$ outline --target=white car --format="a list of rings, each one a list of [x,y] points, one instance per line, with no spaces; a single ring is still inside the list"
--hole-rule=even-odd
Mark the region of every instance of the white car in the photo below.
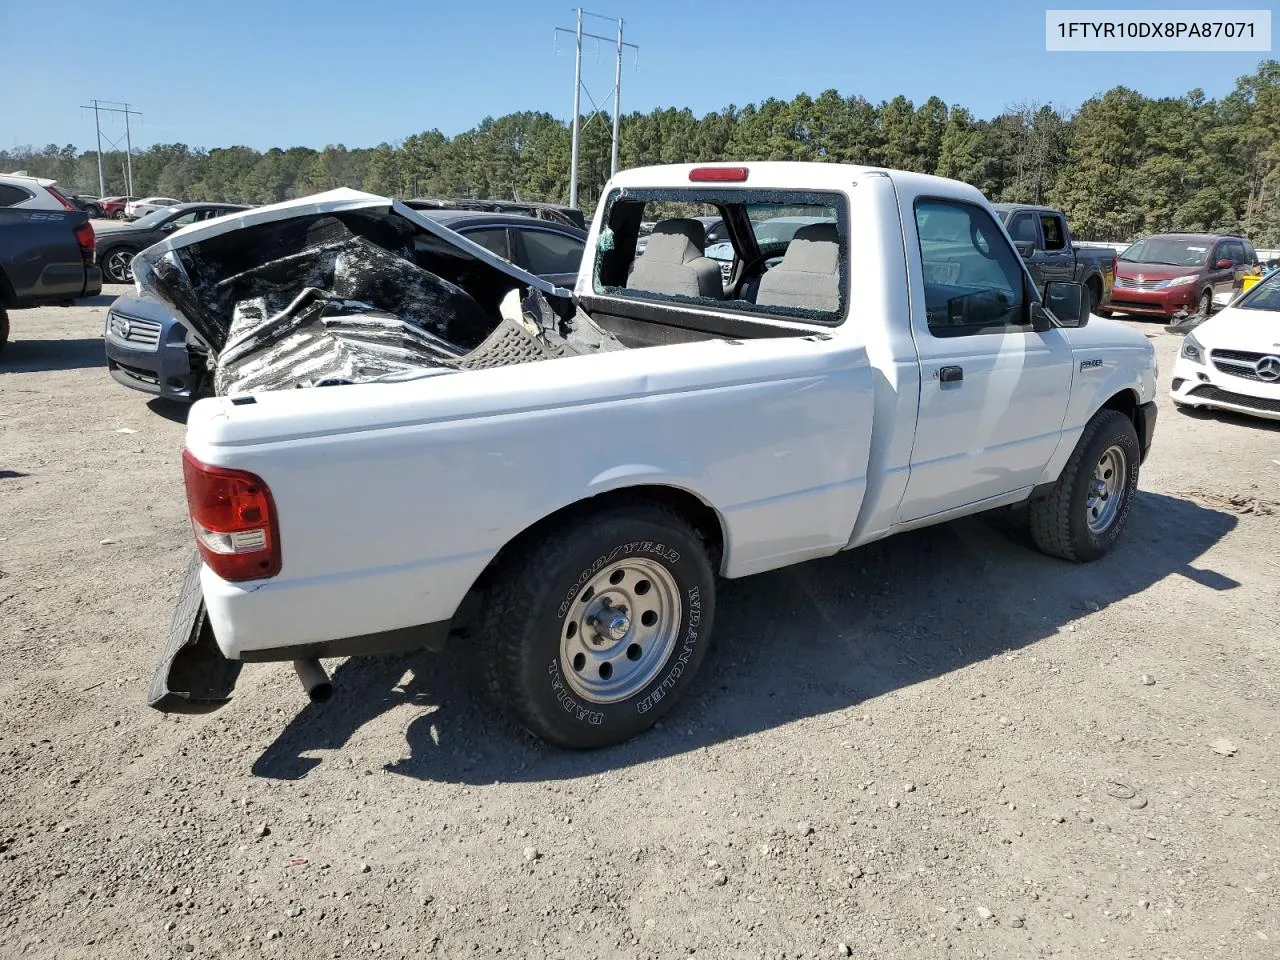
[[[0,174],[0,208],[10,208],[56,210],[77,210],[75,204],[65,197],[56,186],[57,181],[51,179],[28,176],[22,173]]]
[[[149,701],[163,710],[228,699],[240,661],[293,660],[313,699],[330,689],[317,658],[436,646],[453,633],[484,671],[488,688],[523,725],[552,743],[580,748],[615,743],[652,725],[685,694],[712,637],[717,581],[784,567],[969,514],[1025,503],[1030,536],[1044,553],[1079,563],[1107,554],[1124,531],[1157,418],[1154,347],[1140,332],[1089,314],[1081,284],[1050,280],[1042,296],[989,203],[975,187],[945,178],[828,163],[760,163],[645,167],[621,172],[605,187],[572,296],[396,201],[344,189],[196,224],[140,252],[132,263],[139,288],[164,302],[234,384],[191,407],[182,462],[199,558],[191,565]],[[735,230],[731,289],[704,250],[704,223],[661,213],[690,200],[720,208],[727,222],[807,211],[816,219],[762,252],[751,231]],[[658,219],[642,257],[634,257],[639,223]]]
[[[177,199],[151,196],[139,199],[126,204],[125,215],[128,219],[137,219],[150,213],[176,205],[182,202]]]
[[[1198,325],[1185,337],[1175,365],[1170,394],[1175,404],[1184,407],[1222,409],[1269,419],[1280,419],[1280,271],[1272,273],[1226,308]]]

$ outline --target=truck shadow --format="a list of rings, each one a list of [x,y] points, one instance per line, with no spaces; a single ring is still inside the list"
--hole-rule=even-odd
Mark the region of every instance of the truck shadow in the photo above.
[[[71,339],[31,339],[23,338],[12,340],[7,344],[4,353],[3,370],[8,373],[68,370],[106,366],[105,345],[102,337]]]
[[[461,643],[442,656],[427,654],[348,660],[334,672],[334,698],[326,704],[306,706],[252,766],[255,776],[298,780],[323,760],[304,754],[342,748],[364,724],[399,705],[426,708],[406,729],[407,757],[386,764],[387,771],[425,780],[470,784],[575,778],[652,761],[815,716],[843,711],[886,692],[916,684],[1055,635],[1077,619],[1138,593],[1169,576],[1185,577],[1213,590],[1231,590],[1240,584],[1194,561],[1237,526],[1236,516],[1178,498],[1143,491],[1135,500],[1125,540],[1115,552],[1095,564],[1078,566],[1053,560],[1024,547],[986,518],[975,518],[899,536],[830,558],[721,584],[712,649],[687,697],[662,726],[614,748],[580,753],[552,748],[502,722],[490,708],[467,693],[468,652]]]

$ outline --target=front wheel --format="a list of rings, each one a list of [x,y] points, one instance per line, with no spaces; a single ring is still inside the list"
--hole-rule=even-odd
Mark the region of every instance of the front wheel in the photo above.
[[[1212,309],[1213,301],[1212,290],[1205,289],[1198,300],[1196,313],[1201,316],[1208,317]]]
[[[1109,551],[1118,539],[1126,523],[1139,478],[1140,450],[1136,429],[1129,418],[1114,410],[1101,410],[1087,424],[1077,445],[1050,493],[1030,501],[1030,530],[1037,547],[1044,553],[1067,560],[1081,562],[1096,560]]]
[[[117,248],[106,252],[102,258],[102,266],[103,272],[110,281],[116,283],[130,283],[133,279],[131,264],[135,251]]]
[[[483,598],[478,627],[483,669],[489,694],[522,726],[548,742],[569,748],[594,748],[619,743],[647,729],[670,711],[685,693],[706,652],[714,614],[715,574],[706,543],[680,515],[656,503],[621,502],[542,533],[503,562]]]

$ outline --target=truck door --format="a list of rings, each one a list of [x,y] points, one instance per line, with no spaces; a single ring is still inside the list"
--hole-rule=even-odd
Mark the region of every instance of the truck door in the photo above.
[[[908,483],[896,521],[902,524],[1034,485],[1057,446],[1068,403],[1074,358],[1060,328],[1037,333],[1028,322],[1028,298],[1035,296],[1018,256],[985,208],[967,202],[919,197],[902,218],[908,225],[908,254],[915,244],[920,267],[912,278],[912,331],[921,368],[920,403]]]
[[[1028,270],[1039,289],[1043,287],[1044,280],[1042,273],[1045,258],[1038,217],[1034,211],[1021,211],[1014,214],[1008,222],[1007,229],[1015,244],[1031,243],[1033,247],[1031,256],[1023,258]]]
[[[1044,283],[1053,280],[1074,280],[1076,267],[1074,252],[1067,242],[1067,233],[1064,218],[1059,214],[1052,212],[1040,212],[1039,217],[1043,239],[1041,290]]]

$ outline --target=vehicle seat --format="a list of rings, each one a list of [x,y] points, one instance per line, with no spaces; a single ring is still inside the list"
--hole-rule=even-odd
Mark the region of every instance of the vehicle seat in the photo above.
[[[754,301],[759,306],[787,307],[829,312],[839,309],[839,246],[837,226],[833,223],[810,224],[797,230],[781,261],[761,277]]]
[[[628,278],[629,288],[653,293],[723,299],[724,289],[718,261],[705,257],[705,226],[692,218],[674,218],[658,222],[649,237],[644,251],[632,265]]]

